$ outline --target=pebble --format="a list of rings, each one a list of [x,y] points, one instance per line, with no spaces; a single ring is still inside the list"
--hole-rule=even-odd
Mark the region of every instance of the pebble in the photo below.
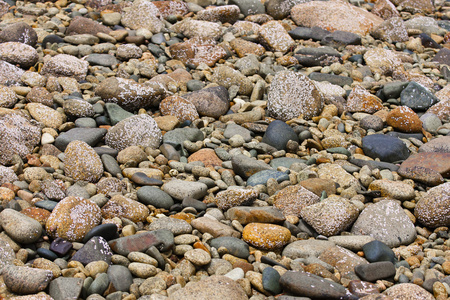
[[[0,224],[2,227],[11,238],[18,243],[29,244],[36,242],[40,237],[42,233],[42,227],[40,223],[32,218],[23,214],[12,209],[6,209],[3,210],[0,214],[1,217]]]
[[[258,223],[250,223],[245,226],[242,235],[243,240],[258,248],[270,250],[276,249],[282,247],[288,243],[290,239],[291,235],[289,230],[281,226],[272,224]]]

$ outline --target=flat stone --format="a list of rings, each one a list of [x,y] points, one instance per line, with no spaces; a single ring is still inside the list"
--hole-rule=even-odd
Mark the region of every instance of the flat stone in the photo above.
[[[152,231],[155,230],[160,230],[162,229],[171,231],[176,237],[176,235],[185,234],[190,234],[192,231],[192,227],[187,221],[179,219],[166,217],[162,217],[153,221],[148,227],[148,229]]]
[[[52,271],[38,269],[36,268],[31,268],[23,266],[8,265],[3,268],[2,276],[5,284],[9,291],[19,294],[35,294],[46,289],[50,282],[53,277]]]
[[[238,283],[231,279],[227,277],[219,275],[214,275],[195,283],[187,284],[184,288],[180,289],[169,296],[168,300],[184,299],[188,300],[205,299],[215,299],[213,298],[222,299],[227,298],[239,300],[244,300],[249,298],[244,291]]]
[[[81,249],[80,248],[70,260],[78,261],[84,265],[88,264],[95,261],[104,261],[110,264],[111,262],[111,258],[113,254],[110,247],[107,242],[103,237],[99,236],[95,236],[89,240]]]
[[[52,298],[56,300],[72,299],[79,298],[83,284],[83,279],[78,278],[59,277],[51,281],[49,288],[49,294]]]
[[[393,137],[385,135],[379,134],[375,134],[366,136],[362,140],[362,147],[365,154],[373,158],[378,158],[384,162],[394,162],[404,160],[409,157],[409,151],[404,143],[400,139]]]
[[[240,232],[236,231],[230,227],[220,222],[215,219],[208,217],[201,217],[195,219],[191,221],[191,226],[199,231],[203,233],[207,232],[216,238],[224,236],[230,236],[238,238],[240,237]]]
[[[423,144],[419,149],[419,153],[426,152],[435,152],[446,153],[450,153],[450,136],[442,136],[437,138],[433,139],[427,143]]]
[[[285,217],[291,215],[295,216],[300,217],[302,210],[311,205],[318,203],[320,199],[317,195],[310,191],[300,185],[291,185],[293,186],[288,186],[281,190],[275,195],[273,205],[282,212]]]
[[[332,84],[337,85],[342,87],[346,85],[350,85],[353,83],[353,79],[349,77],[342,76],[333,74],[320,73],[316,72],[313,72],[308,75],[309,79],[320,82],[326,81]]]
[[[347,294],[347,290],[341,285],[337,283],[331,281],[325,280],[322,277],[305,272],[298,272],[288,271],[281,276],[280,281],[282,288],[290,293],[300,296],[304,296],[312,298],[323,299],[350,299]]]
[[[66,132],[61,133],[55,140],[55,145],[59,150],[64,151],[69,143],[76,140],[84,141],[85,142],[92,147],[96,146],[103,138],[107,132],[107,130],[103,128],[73,128]]]
[[[415,192],[413,187],[405,183],[396,181],[387,180],[374,180],[369,186],[369,190],[373,190],[380,191],[382,197],[385,197],[395,199],[402,201],[410,200],[415,198]]]
[[[176,199],[181,200],[186,197],[191,197],[196,199],[200,199],[206,195],[207,189],[206,184],[199,182],[192,182],[175,179],[165,183],[162,188],[162,189],[172,197]]]
[[[241,154],[235,156],[233,156],[231,161],[232,163],[233,169],[237,175],[239,175],[244,178],[247,179],[252,175],[260,171],[265,170],[271,169],[271,167],[262,161],[257,160],[253,159]]]
[[[359,256],[353,252],[344,248],[337,246],[328,248],[320,254],[318,258],[322,261],[336,268],[341,274],[341,275],[351,279],[358,279],[354,274],[354,268],[359,265],[368,264],[367,260]]]
[[[223,236],[211,240],[210,245],[215,248],[218,249],[221,247],[225,247],[227,249],[227,253],[240,258],[247,259],[250,254],[249,252],[249,248],[248,244],[240,239],[233,237]]]
[[[362,280],[372,282],[383,279],[387,279],[394,276],[396,272],[395,266],[392,262],[386,261],[376,262],[367,264],[359,265],[355,267],[355,272]]]
[[[357,251],[361,251],[365,245],[375,240],[374,239],[373,237],[367,236],[345,235],[339,235],[337,236],[332,236],[328,238],[329,241],[334,243],[338,246],[357,252]]]
[[[282,223],[285,219],[284,215],[282,214],[280,210],[274,207],[258,207],[236,206],[238,207],[233,207],[226,211],[226,215],[229,220],[237,220],[240,224],[244,225],[255,222],[260,223],[268,223],[277,224]]]
[[[151,232],[146,232],[133,235],[116,239],[109,242],[111,249],[116,253],[126,256],[131,252],[144,252],[152,246],[156,246],[161,251],[165,251],[169,249],[173,246],[173,234],[168,230],[159,230]]]
[[[19,243],[28,244],[34,243],[36,241],[41,237],[42,233],[42,227],[40,223],[32,218],[25,215],[15,210],[6,208],[0,214],[0,224],[9,236],[15,241]]]
[[[152,205],[157,208],[161,208],[168,209],[174,204],[172,197],[167,193],[158,188],[149,186],[145,186],[140,188],[137,192],[137,196],[140,202],[146,205]]]
[[[173,130],[166,133],[163,137],[163,143],[172,145],[175,149],[179,149],[185,140],[190,140],[188,141],[194,142],[199,141],[204,139],[203,132],[196,128],[177,128]]]
[[[360,214],[358,218],[353,225],[351,232],[358,235],[368,235],[386,244],[390,247],[397,247],[401,245],[408,244],[415,240],[416,236],[414,225],[398,203],[392,200],[383,200],[365,208]]]
[[[330,65],[335,62],[341,62],[341,56],[339,52],[333,48],[329,47],[320,47],[318,48],[304,48],[297,51],[296,52],[294,57],[297,59],[300,64],[306,67],[321,66],[326,66]]]
[[[220,209],[225,210],[235,206],[244,205],[251,205],[256,198],[257,198],[259,194],[256,190],[230,187],[227,190],[217,193],[214,200],[216,204]]]
[[[278,171],[269,169],[270,170],[264,170],[257,172],[249,177],[248,178],[247,182],[247,186],[254,186],[262,184],[262,185],[266,185],[268,180],[272,178],[276,179],[279,182],[281,182],[289,179],[289,175],[283,172]]]

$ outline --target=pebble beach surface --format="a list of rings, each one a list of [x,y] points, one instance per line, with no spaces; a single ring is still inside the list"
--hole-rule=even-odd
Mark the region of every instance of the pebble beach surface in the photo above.
[[[44,2],[0,0],[0,299],[30,300],[103,299],[113,300],[214,299],[292,299],[407,300],[449,299],[450,289],[450,31],[450,2],[443,0],[189,0],[183,1],[61,0]]]

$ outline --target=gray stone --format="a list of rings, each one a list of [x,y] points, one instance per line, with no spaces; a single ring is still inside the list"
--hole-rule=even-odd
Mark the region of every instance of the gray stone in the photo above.
[[[109,283],[109,279],[107,274],[105,273],[102,273],[98,274],[92,283],[89,287],[88,291],[88,295],[97,294],[101,295],[105,292],[108,287]]]
[[[22,266],[8,265],[3,268],[2,274],[4,283],[10,292],[20,294],[35,294],[39,292],[44,290],[48,285],[53,277],[53,273],[48,270],[33,268]]]
[[[271,122],[268,127],[263,137],[262,142],[270,145],[274,147],[279,150],[286,150],[286,145],[289,140],[294,141],[298,143],[299,141],[298,137],[292,127],[288,125],[284,122],[279,120],[274,120],[276,121]]]
[[[347,77],[338,75],[323,73],[316,72],[312,72],[308,77],[312,80],[319,81],[319,82],[323,81],[327,81],[332,84],[342,86],[349,85],[349,86],[353,83],[353,79],[351,77]]]
[[[264,14],[265,12],[265,8],[261,1],[257,0],[232,0],[228,3],[233,4],[234,4],[238,6],[241,12],[245,16],[256,14]]]
[[[92,147],[96,146],[103,138],[107,132],[107,130],[103,128],[74,128],[66,132],[60,134],[55,140],[55,145],[59,150],[64,151],[69,143],[76,140],[80,140],[85,142]]]
[[[127,111],[115,103],[105,103],[105,107],[106,113],[107,113],[111,123],[113,126],[125,119],[134,115],[133,113]]]
[[[393,200],[383,200],[367,207],[361,212],[358,218],[353,225],[351,232],[354,234],[371,236],[376,239],[385,243],[390,247],[397,247],[401,245],[407,245],[413,242],[416,237],[416,231],[414,225],[398,203]]]
[[[111,262],[111,258],[113,254],[110,247],[107,242],[103,237],[99,236],[95,236],[88,241],[81,249],[80,248],[70,260],[78,261],[84,265],[86,265],[91,262],[96,261],[104,261],[110,264]]]
[[[317,257],[324,251],[329,248],[336,245],[332,242],[324,240],[299,240],[301,241],[296,241],[287,245],[283,250],[282,255],[288,257],[292,259],[300,258]]]
[[[171,231],[174,235],[186,234],[190,234],[192,231],[192,227],[187,221],[179,219],[166,217],[162,217],[153,221],[148,227],[148,229],[152,231],[157,230],[163,229]]]
[[[333,48],[329,47],[320,47],[318,48],[305,48],[301,49],[296,52],[294,57],[297,59],[300,64],[306,67],[319,66],[325,66],[330,65],[335,62],[340,62],[341,55],[338,51]]]
[[[110,241],[109,244],[112,250],[116,253],[121,255],[126,256],[131,252],[144,252],[152,246],[156,247],[161,251],[166,251],[172,248],[174,241],[174,237],[172,233],[168,230],[156,230],[158,231],[140,233],[130,236],[123,237]]]
[[[49,288],[49,295],[55,300],[78,299],[80,295],[83,284],[83,279],[78,278],[59,277],[51,281]]]
[[[146,205],[151,205],[157,208],[161,208],[168,209],[174,204],[172,197],[167,193],[158,188],[149,186],[145,186],[140,188],[137,192],[137,196],[139,201]]]
[[[420,84],[413,81],[411,81],[405,89],[404,88],[400,95],[401,104],[410,108],[414,110],[422,111],[426,110],[433,105],[439,102],[439,99],[428,90],[427,88]]]
[[[35,242],[41,237],[42,233],[42,225],[37,221],[32,218],[25,215],[15,210],[11,209],[4,209],[0,214],[0,224],[9,236],[15,241],[19,243],[26,244],[30,244]]]
[[[241,154],[238,155],[234,156],[233,156],[231,161],[232,163],[233,169],[235,173],[245,179],[249,178],[252,175],[258,172],[264,170],[268,170],[272,168],[267,164],[262,161],[257,160],[246,156]]]
[[[178,200],[181,200],[186,197],[191,197],[196,199],[200,199],[204,197],[207,192],[207,188],[206,184],[199,182],[184,181],[182,180],[174,179],[167,182],[162,187],[164,191],[172,197]]]
[[[163,143],[172,145],[176,149],[178,150],[181,146],[185,140],[187,140],[193,142],[200,141],[204,139],[204,137],[203,132],[196,128],[177,128],[173,130],[166,133],[163,137]]]
[[[250,254],[249,251],[249,247],[247,243],[240,239],[234,237],[222,236],[224,237],[219,237],[211,240],[210,243],[211,247],[216,247],[214,248],[219,249],[221,247],[223,247],[227,249],[227,253],[240,258],[247,259]]]
[[[378,240],[374,240],[374,241],[368,243],[364,245],[362,249],[364,253],[364,257],[370,262],[389,261],[394,263],[397,261],[395,255],[395,253],[389,247],[389,246],[382,242]]]
[[[353,299],[348,294],[344,286],[328,280],[324,280],[322,277],[305,272],[296,272],[288,271],[281,276],[280,283],[284,290],[299,296],[305,296],[317,299]]]
[[[225,129],[224,134],[223,134],[225,138],[230,138],[237,134],[243,137],[245,142],[250,142],[252,139],[252,132],[249,130],[241,126],[234,123],[229,123]]]
[[[112,67],[120,63],[113,55],[108,54],[104,54],[92,53],[86,57],[86,61],[88,61],[90,65],[98,65],[106,67]]]
[[[378,158],[384,162],[394,162],[404,160],[409,157],[409,151],[405,144],[401,140],[397,138],[381,134],[374,134],[363,137],[362,142],[362,148],[365,154],[366,155],[373,158]]]
[[[278,171],[274,170],[262,170],[250,176],[247,181],[247,185],[250,186],[254,186],[262,184],[263,185],[267,184],[267,181],[272,178],[276,179],[279,183],[285,180],[289,180],[289,175],[283,172]]]
[[[377,262],[366,264],[359,265],[355,267],[355,272],[361,279],[365,281],[374,282],[378,280],[387,279],[394,276],[396,272],[395,266],[392,262],[386,261]]]
[[[110,173],[112,175],[117,177],[117,175],[122,174],[122,170],[121,170],[119,165],[115,158],[110,155],[106,154],[101,155],[101,157],[103,164],[103,165],[106,171]]]

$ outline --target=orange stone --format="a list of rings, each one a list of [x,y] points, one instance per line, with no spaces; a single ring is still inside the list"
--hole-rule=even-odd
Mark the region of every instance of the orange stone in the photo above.
[[[205,167],[211,166],[215,167],[216,166],[221,166],[222,164],[222,160],[218,157],[213,149],[205,148],[194,153],[188,157],[188,163],[195,161],[200,161],[204,163]]]
[[[21,213],[36,220],[37,221],[44,227],[51,213],[48,210],[36,207],[29,207],[21,211]]]
[[[290,231],[285,227],[277,225],[264,223],[251,223],[246,225],[243,231],[242,236],[243,240],[248,243],[258,248],[269,250],[279,249],[284,246],[290,241],[291,235]]]
[[[410,108],[406,106],[399,106],[388,113],[386,120],[387,125],[391,126],[395,129],[404,132],[412,133],[415,132],[422,132],[422,122],[417,114]]]
[[[355,86],[350,94],[349,94],[347,102],[347,108],[349,112],[358,112],[375,113],[383,108],[382,102],[377,96],[373,95],[362,87],[360,86]]]

